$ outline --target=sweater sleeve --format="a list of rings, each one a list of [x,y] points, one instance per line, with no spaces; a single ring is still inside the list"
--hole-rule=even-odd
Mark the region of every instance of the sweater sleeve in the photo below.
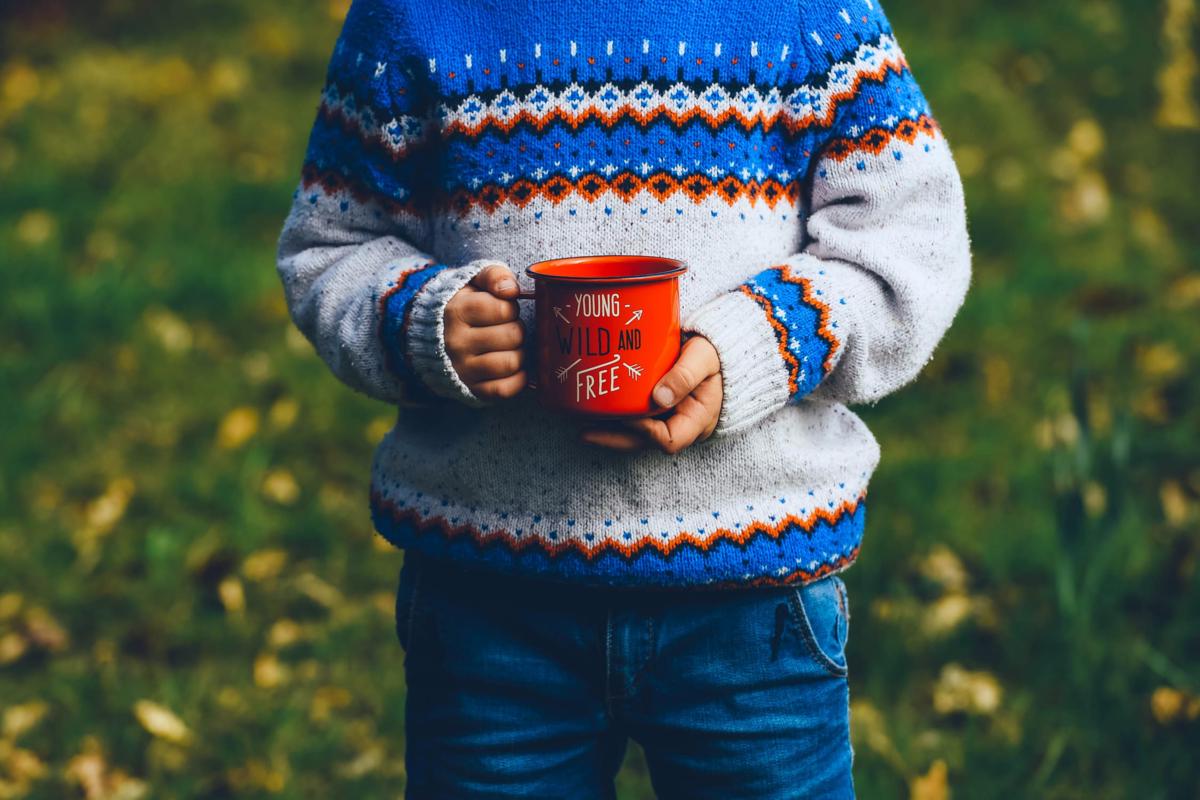
[[[388,4],[377,0],[355,0],[328,65],[320,106],[310,133],[301,180],[279,240],[277,263],[291,318],[339,379],[363,393],[390,402],[452,398],[472,406],[483,404],[458,377],[447,355],[443,336],[443,311],[450,298],[484,267],[497,262],[485,260],[456,265],[441,263],[422,248],[429,239],[429,196],[432,188],[433,104],[417,79],[416,64],[400,55],[392,42],[397,25]]]
[[[811,147],[812,156],[801,195],[808,198],[808,217],[800,251],[756,273],[733,289],[703,304],[684,319],[683,329],[707,337],[719,352],[725,396],[715,436],[745,428],[786,405],[810,398],[849,403],[871,402],[912,381],[930,357],[962,303],[970,280],[970,251],[961,181],[948,146],[876,0],[861,20],[831,8],[820,31],[805,32],[809,46],[840,40],[862,42],[857,49],[831,66],[821,86],[801,88],[787,98],[787,123],[810,134],[796,139],[796,147]],[[826,53],[812,52],[811,62],[828,64]],[[873,36],[863,37],[860,21],[873,27]]]

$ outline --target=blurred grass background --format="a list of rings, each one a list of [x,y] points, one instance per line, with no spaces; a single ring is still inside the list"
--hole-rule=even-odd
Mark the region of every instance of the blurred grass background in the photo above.
[[[399,555],[371,533],[365,497],[372,446],[391,425],[390,411],[338,385],[288,321],[272,258],[345,2],[194,0],[48,0],[0,6],[0,754],[0,798],[400,797],[403,784],[403,659],[391,627]],[[1198,28],[1195,0],[983,3],[979,0],[894,0],[887,10],[950,141],[966,181],[975,253],[975,283],[955,326],[918,384],[862,412],[883,443],[884,459],[871,491],[878,518],[849,581],[853,608],[850,649],[857,782],[862,798],[1200,798],[1200,288]],[[651,798],[640,754],[633,745],[620,780],[622,798]]]

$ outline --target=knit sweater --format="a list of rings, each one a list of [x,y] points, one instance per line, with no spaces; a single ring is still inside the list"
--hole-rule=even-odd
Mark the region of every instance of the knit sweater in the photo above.
[[[801,584],[848,567],[861,551],[867,485],[879,457],[877,441],[847,405],[874,401],[913,380],[952,321],[969,285],[970,259],[962,187],[949,149],[877,0],[713,0],[520,0],[354,0],[334,51],[293,206],[280,238],[278,264],[292,318],[336,375],[353,388],[399,407],[397,424],[377,446],[369,504],[376,529],[394,545],[483,570],[600,586],[723,588]],[[683,330],[709,338],[719,355],[724,397],[714,435],[672,456],[653,448],[631,454],[581,444],[578,421],[543,410],[531,391],[501,402],[478,399],[455,373],[443,341],[443,311],[450,298],[487,264],[506,263],[532,289],[523,267],[542,259],[593,254],[648,254],[683,259],[690,267],[679,285]],[[531,304],[521,304],[522,322],[533,332]]]

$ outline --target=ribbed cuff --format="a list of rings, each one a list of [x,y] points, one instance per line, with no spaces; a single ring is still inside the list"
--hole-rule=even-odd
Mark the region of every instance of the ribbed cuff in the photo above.
[[[705,336],[719,353],[724,397],[718,422],[713,437],[735,432],[752,425],[788,402],[788,371],[779,353],[778,341],[762,309],[750,298],[736,290],[716,297],[688,315],[682,322],[681,329]]]
[[[440,396],[454,399],[474,407],[482,407],[487,403],[475,395],[457,374],[446,350],[444,336],[444,310],[451,298],[486,267],[501,263],[494,260],[477,260],[460,267],[442,270],[421,287],[413,299],[407,325],[406,342],[408,356],[416,377],[432,392]]]

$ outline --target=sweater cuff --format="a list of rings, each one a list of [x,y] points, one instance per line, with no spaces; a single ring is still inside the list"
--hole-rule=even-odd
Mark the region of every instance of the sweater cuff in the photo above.
[[[774,330],[758,305],[747,295],[739,291],[731,291],[721,295],[692,312],[682,322],[682,330],[704,336],[718,352],[722,377],[723,397],[718,423],[711,437],[717,437],[749,427],[788,402],[788,372],[780,354]]]
[[[451,298],[486,267],[500,263],[494,260],[477,260],[460,267],[443,269],[424,284],[414,297],[405,329],[405,348],[414,374],[428,390],[437,395],[457,400],[469,406],[478,407],[486,405],[485,401],[475,395],[457,374],[446,350],[444,336],[444,310]]]

